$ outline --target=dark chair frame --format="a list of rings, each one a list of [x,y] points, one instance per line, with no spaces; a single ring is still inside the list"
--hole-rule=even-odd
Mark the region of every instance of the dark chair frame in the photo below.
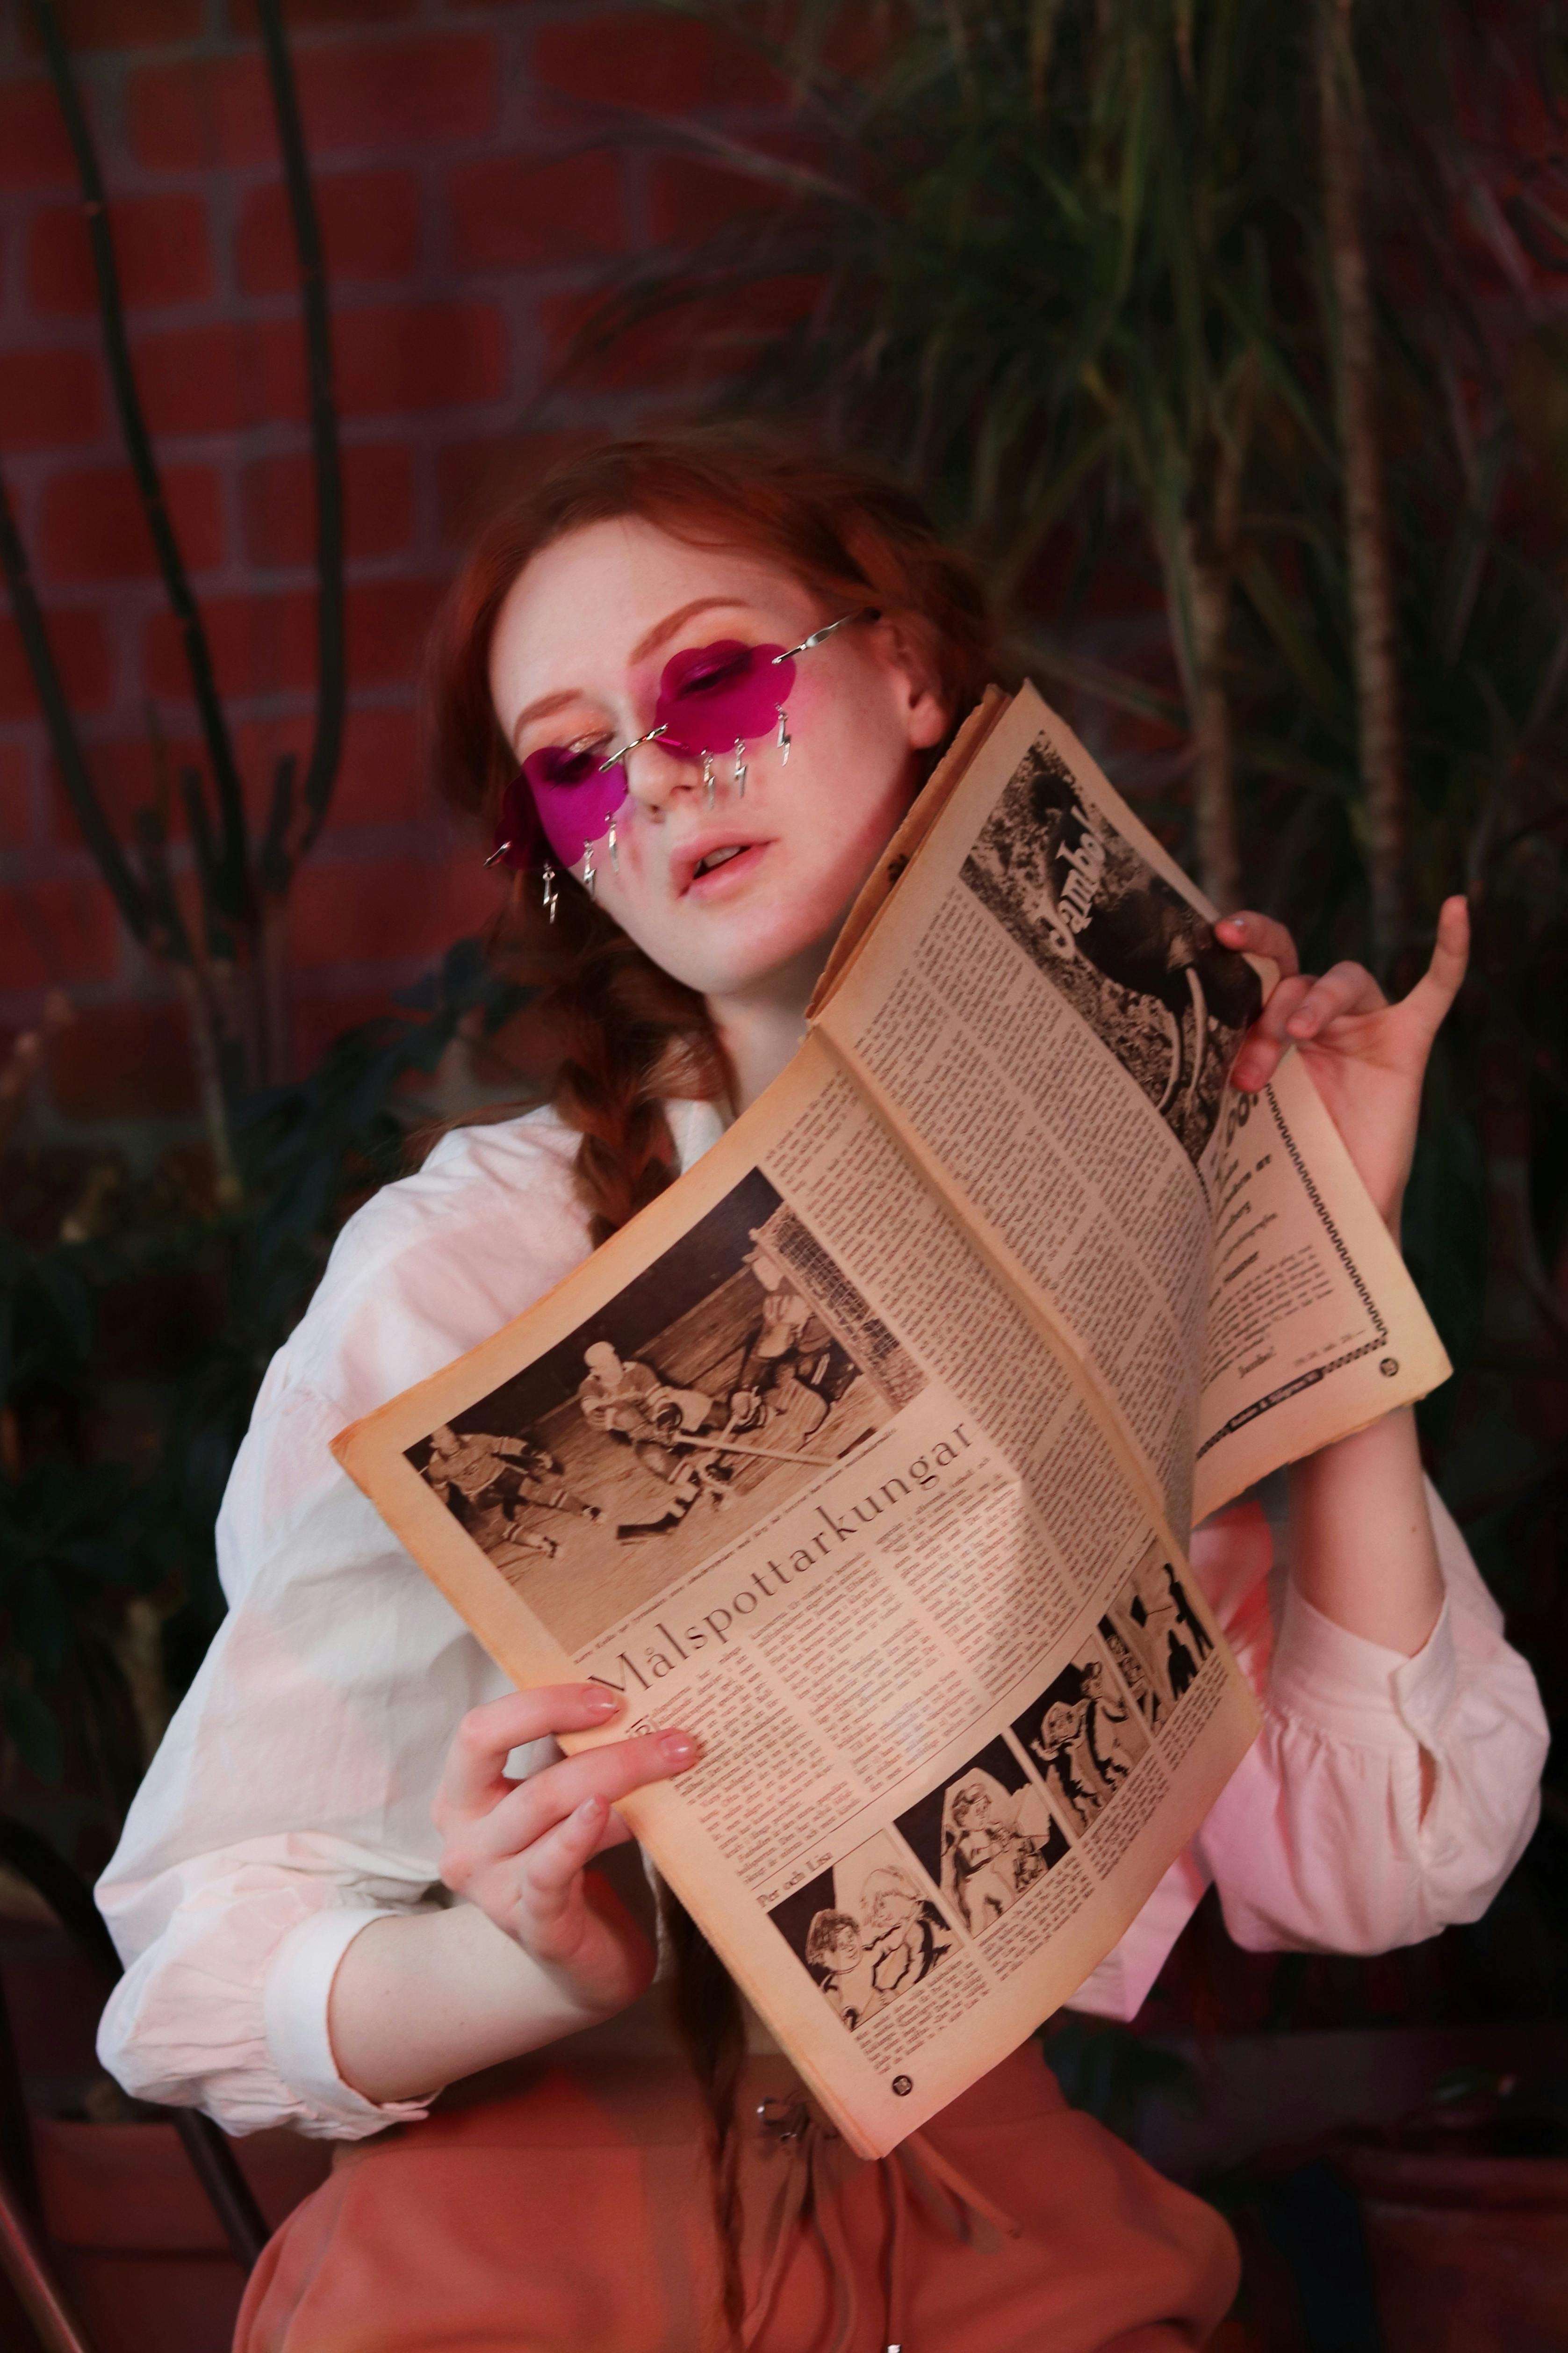
[[[0,2261],[47,2353],[92,2353],[67,2305],[49,2265],[36,2163],[21,2073],[4,1990],[0,1981]],[[0,1814],[0,1862],[35,1891],[103,1982],[106,1995],[121,1973],[120,1958],[86,1883],[42,1836],[16,1819]],[[226,2137],[214,2121],[192,2108],[165,2111],[180,2137],[185,2155],[242,2270],[248,2275],[271,2232]]]

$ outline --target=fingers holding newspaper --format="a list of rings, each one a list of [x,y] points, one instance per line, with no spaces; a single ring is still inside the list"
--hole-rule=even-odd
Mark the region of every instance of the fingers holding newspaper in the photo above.
[[[511,1751],[543,1738],[601,1727],[622,1704],[615,1694],[591,1683],[570,1683],[516,1693],[469,1712],[458,1725],[432,1811],[444,1841],[439,1873],[445,1885],[479,1908],[533,1959],[565,1981],[577,2000],[607,2013],[637,1997],[652,1966],[643,1934],[605,1883],[584,1868],[597,1855],[632,1837],[614,1807],[632,1791],[686,1770],[700,1757],[699,1743],[687,1733],[667,1730],[589,1748],[544,1767],[521,1781],[508,1778],[504,1767]]]
[[[1341,962],[1321,976],[1301,974],[1292,937],[1283,924],[1250,910],[1225,919],[1215,928],[1225,944],[1273,959],[1281,976],[1239,1050],[1233,1071],[1234,1082],[1245,1092],[1257,1092],[1270,1081],[1287,1047],[1294,1043],[1374,1204],[1391,1229],[1397,1231],[1400,1207],[1413,1156],[1424,1074],[1433,1041],[1462,984],[1468,961],[1469,934],[1467,902],[1458,895],[1444,902],[1429,967],[1407,996],[1390,1005],[1374,976],[1360,964]]]

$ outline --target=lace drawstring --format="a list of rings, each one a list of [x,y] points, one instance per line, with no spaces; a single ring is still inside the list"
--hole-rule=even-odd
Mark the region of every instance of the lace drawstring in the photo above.
[[[955,2235],[972,2243],[987,2244],[984,2233],[969,2230],[964,2220],[965,2212],[988,2227],[999,2238],[1022,2236],[1022,2225],[992,2200],[931,2143],[923,2131],[910,2134],[883,2163],[900,2163],[919,2184],[921,2174],[946,2189],[957,2211],[950,2222]]]
[[[742,2322],[742,2347],[752,2348],[768,2321],[803,2222],[809,2224],[822,2247],[834,2284],[833,2334],[823,2353],[852,2353],[859,2316],[855,2283],[855,2267],[836,2190],[834,2150],[843,2148],[837,2134],[814,2115],[804,2098],[763,2100],[755,2110],[760,2130],[785,2158],[784,2169],[763,2230],[759,2283]],[[905,2341],[910,2202],[916,2198],[932,2221],[963,2242],[983,2246],[1021,2235],[1021,2226],[918,2132],[879,2162],[889,2202],[889,2236],[883,2301],[886,2353],[913,2353]]]
[[[856,2316],[852,2279],[847,2278],[841,2248],[834,2247],[823,2220],[834,2202],[818,2192],[826,2186],[818,2181],[826,2141],[838,2137],[813,2116],[805,2100],[770,2097],[759,2102],[755,2111],[760,2131],[785,2158],[785,2168],[763,2229],[758,2287],[742,2318],[742,2348],[752,2348],[772,2312],[783,2274],[793,2253],[801,2222],[808,2220],[822,2241],[835,2285],[835,2332],[826,2353],[849,2353],[848,2339]]]

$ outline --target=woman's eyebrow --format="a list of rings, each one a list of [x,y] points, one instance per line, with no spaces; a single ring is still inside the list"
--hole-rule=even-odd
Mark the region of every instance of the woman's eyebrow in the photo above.
[[[629,660],[635,663],[647,657],[689,620],[702,612],[717,609],[751,609],[743,599],[719,597],[703,597],[692,601],[670,614],[648,630],[632,649]]]
[[[581,700],[580,691],[574,689],[557,692],[538,700],[524,708],[514,723],[509,740],[515,753],[518,741],[528,725]]]
[[[706,597],[696,599],[662,618],[639,639],[627,659],[633,663],[643,660],[697,614],[714,609],[752,610],[742,598]],[[513,751],[526,726],[584,698],[580,689],[563,691],[540,699],[525,707],[515,722],[510,737]]]

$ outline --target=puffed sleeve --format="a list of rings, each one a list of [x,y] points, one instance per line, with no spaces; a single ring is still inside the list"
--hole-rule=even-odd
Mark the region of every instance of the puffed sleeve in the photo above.
[[[299,1387],[275,1364],[224,1505],[225,1549],[244,1583],[140,1790],[98,1899],[128,1966],[100,2025],[102,2063],[137,2096],[205,2108],[233,2133],[284,2123],[321,2137],[356,2137],[422,2109],[374,2107],[340,2079],[326,2033],[327,1996],[342,1951],[368,1920],[430,1900],[438,1853],[428,1806],[451,1731],[462,1713],[498,1688],[479,1646],[335,1465],[327,1446],[345,1421],[341,1409]]]
[[[1446,1505],[1429,1486],[1428,1499],[1447,1596],[1425,1647],[1411,1658],[1350,1633],[1320,1614],[1287,1579],[1259,1739],[1207,1819],[1197,1843],[1206,1870],[1217,1885],[1230,1934],[1247,1948],[1373,1953],[1420,1941],[1484,1912],[1523,1851],[1539,1818],[1539,1782],[1549,1735],[1531,1670],[1505,1640],[1501,1618]]]
[[[354,2138],[425,2112],[419,2104],[372,2105],[338,2074],[326,2027],[331,1978],[350,1940],[373,1918],[442,1902],[430,1804],[451,1735],[463,1712],[507,1689],[505,1679],[332,1459],[329,1441],[350,1421],[485,1336],[564,1272],[587,1247],[557,1141],[518,1122],[519,1134],[454,1139],[419,1176],[378,1197],[345,1232],[309,1315],[271,1366],[226,1495],[216,1537],[229,1611],[141,1788],[98,1899],[127,1967],[100,2022],[101,2062],[134,2094],[205,2109],[236,2134],[281,2123],[322,2138]]]
[[[1343,1630],[1306,1602],[1289,1579],[1283,1514],[1251,1499],[1194,1534],[1192,1565],[1263,1705],[1262,1731],[1193,1841],[1119,1945],[1074,1998],[1074,2007],[1125,2018],[1133,2016],[1207,1884],[1216,1884],[1229,1933],[1243,1947],[1370,1954],[1416,1942],[1483,1913],[1522,1852],[1535,1825],[1548,1728],[1531,1669],[1505,1640],[1501,1618],[1446,1505],[1427,1488],[1447,1599],[1426,1644],[1411,1658]]]

